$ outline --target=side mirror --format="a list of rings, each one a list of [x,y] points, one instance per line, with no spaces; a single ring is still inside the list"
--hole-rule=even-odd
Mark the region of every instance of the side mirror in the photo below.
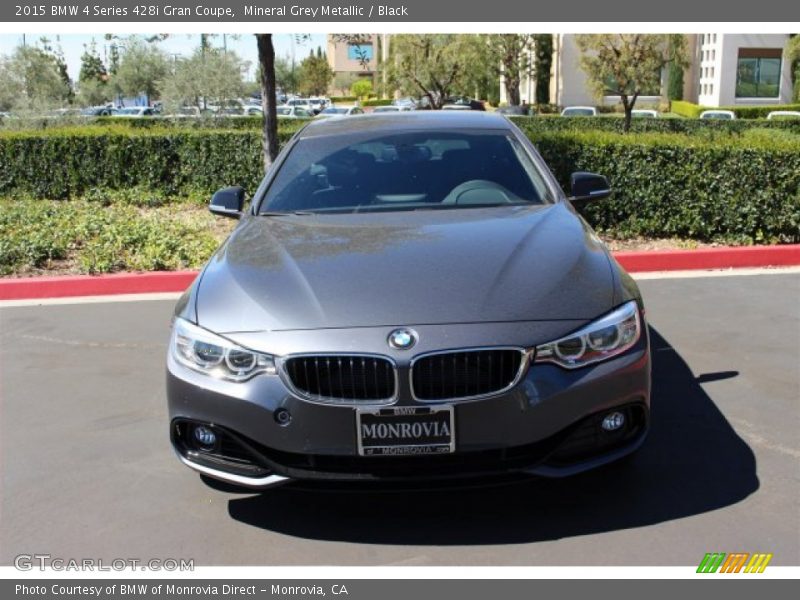
[[[571,175],[570,181],[571,189],[571,195],[568,199],[573,203],[606,198],[611,195],[612,191],[608,181],[604,176],[586,172],[576,172]]]
[[[239,219],[241,216],[245,198],[245,192],[243,188],[239,186],[233,186],[222,188],[213,194],[209,207],[210,212],[216,215]]]

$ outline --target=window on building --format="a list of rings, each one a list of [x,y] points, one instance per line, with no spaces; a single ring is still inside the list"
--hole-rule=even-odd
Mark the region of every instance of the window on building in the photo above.
[[[713,34],[712,38],[712,42],[715,43],[716,43],[717,39],[717,34]]]
[[[348,59],[350,60],[363,61],[371,61],[373,58],[373,46],[370,42],[365,44],[348,44]]]
[[[779,94],[781,67],[781,49],[740,48],[738,57],[736,88],[736,97],[761,98],[777,98]]]

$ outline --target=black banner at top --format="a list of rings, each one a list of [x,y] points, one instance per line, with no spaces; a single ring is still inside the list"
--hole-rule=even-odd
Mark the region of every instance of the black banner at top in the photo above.
[[[494,0],[488,2],[477,0],[404,0],[379,4],[370,0],[352,0],[340,3],[315,0],[172,0],[51,0],[15,1],[0,3],[0,20],[7,23],[40,22],[255,22],[370,22],[383,23],[400,22],[639,22],[740,22],[747,25],[756,22],[800,22],[800,3],[783,0],[760,0],[757,4],[743,0],[718,1],[672,0],[668,3],[643,2],[636,0],[572,0],[568,2],[553,2],[549,0]]]

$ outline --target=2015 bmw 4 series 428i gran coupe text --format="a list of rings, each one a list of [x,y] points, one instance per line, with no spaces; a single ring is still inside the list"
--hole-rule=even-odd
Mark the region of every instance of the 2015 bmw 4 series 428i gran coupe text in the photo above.
[[[364,116],[310,123],[288,143],[245,209],[242,188],[223,188],[212,197],[211,212],[241,219],[238,225],[177,304],[167,362],[171,441],[182,462],[203,474],[240,485],[262,488],[296,479],[415,480],[469,477],[514,472],[562,477],[607,463],[637,450],[649,428],[650,352],[642,302],[636,286],[572,206],[610,194],[605,178],[588,173],[573,173],[568,199],[528,139],[506,117],[484,113],[429,113]]]

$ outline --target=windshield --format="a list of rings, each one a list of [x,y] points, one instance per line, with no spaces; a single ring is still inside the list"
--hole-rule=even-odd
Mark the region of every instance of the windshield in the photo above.
[[[552,201],[547,185],[526,150],[510,132],[502,131],[416,131],[397,134],[386,132],[336,135],[301,139],[294,145],[268,189],[260,207],[261,212],[350,212],[456,208],[524,204],[544,204]]]
[[[346,114],[347,110],[346,108],[328,108],[324,110],[323,109],[322,114]]]
[[[566,116],[594,116],[594,110],[587,108],[585,109],[573,108],[571,109],[565,109],[563,113],[565,117]]]

